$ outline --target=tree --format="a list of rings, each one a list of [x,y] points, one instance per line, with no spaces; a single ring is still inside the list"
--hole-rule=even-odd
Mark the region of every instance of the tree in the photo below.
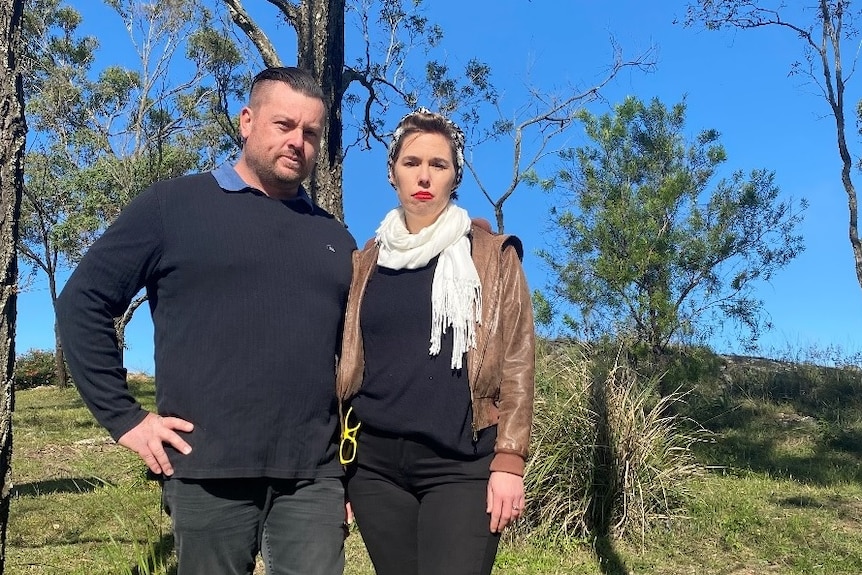
[[[780,199],[772,171],[754,170],[747,176],[738,170],[715,182],[727,157],[716,130],[704,130],[692,141],[685,140],[685,101],[669,109],[655,98],[648,105],[631,96],[609,113],[599,117],[582,112],[588,145],[561,154],[563,163],[555,178],[545,184],[559,195],[559,203],[551,212],[559,250],[540,253],[557,280],[543,301],[576,306],[577,314],[563,318],[569,326],[588,338],[630,331],[636,343],[644,346],[656,366],[671,344],[687,336],[708,336],[727,319],[738,321],[749,341],[755,341],[764,325],[761,302],[751,292],[756,281],[767,281],[803,249],[802,238],[796,232],[805,204]]]
[[[281,11],[284,18],[297,33],[297,66],[310,70],[323,89],[328,111],[328,123],[324,126],[321,149],[308,186],[313,199],[340,220],[344,219],[341,197],[342,167],[342,101],[347,80],[344,75],[344,26],[345,0],[306,0],[296,3],[283,0],[267,0]],[[234,22],[248,37],[258,49],[266,66],[281,66],[281,60],[265,33],[250,17],[240,0],[224,0]]]
[[[227,102],[244,86],[234,73],[242,60],[231,43],[195,18],[199,7],[194,0],[186,0],[159,5],[123,0],[112,0],[111,6],[125,22],[139,59],[139,69],[110,66],[96,75],[92,72],[98,40],[78,34],[81,14],[57,0],[30,0],[27,13],[26,88],[29,115],[35,131],[28,153],[20,254],[24,262],[47,277],[52,305],[59,295],[58,273],[74,264],[97,236],[132,198],[154,181],[213,166],[238,149],[238,136],[226,126],[232,126]],[[136,298],[127,312],[116,320],[118,344],[122,350],[125,326],[144,299]],[[55,370],[58,383],[67,381],[60,337],[55,337]]]
[[[58,273],[66,265],[65,249],[61,241],[55,234],[63,228],[64,222],[72,218],[76,208],[75,199],[67,187],[58,183],[63,180],[57,166],[51,164],[52,157],[46,154],[29,153],[27,157],[25,175],[25,180],[29,180],[29,185],[24,187],[20,220],[18,244],[19,257],[31,267],[30,275],[35,277],[37,269],[41,271],[48,280],[49,293],[52,303],[56,301],[58,294]],[[58,385],[65,385],[68,380],[63,352],[55,324],[54,376]]]
[[[373,141],[385,142],[384,118],[392,110],[402,113],[421,104],[456,117],[469,136],[468,147],[471,151],[488,140],[510,139],[512,143],[512,177],[505,190],[497,195],[484,185],[478,171],[468,156],[467,165],[483,194],[493,207],[499,232],[504,228],[503,205],[521,183],[536,181],[535,169],[551,150],[552,141],[563,134],[575,123],[577,107],[599,96],[600,90],[625,67],[652,68],[651,50],[630,61],[625,61],[618,49],[614,51],[614,62],[605,78],[586,89],[570,88],[560,94],[550,94],[534,88],[528,102],[511,115],[501,112],[498,95],[491,81],[491,68],[475,58],[468,59],[462,72],[454,71],[443,61],[434,58],[432,52],[442,41],[444,32],[424,15],[422,1],[382,0],[357,0],[349,4],[342,0],[268,0],[297,33],[297,65],[308,68],[319,79],[329,102],[330,119],[319,161],[310,183],[312,195],[324,208],[343,220],[342,183],[342,164],[347,147],[368,148]],[[242,30],[257,49],[265,65],[280,65],[281,59],[266,35],[245,9],[241,0],[223,0],[234,23]],[[364,45],[359,57],[349,60],[345,59],[345,12],[354,17]],[[411,75],[407,55],[417,48],[425,53],[424,74]],[[342,103],[347,112],[354,112],[353,124],[355,135],[347,146],[342,145],[344,124]],[[528,149],[528,133],[535,136],[535,146]]]
[[[802,43],[803,62],[797,61],[792,64],[791,73],[805,76],[817,86],[835,122],[837,150],[841,163],[840,178],[848,200],[848,236],[854,257],[857,280],[862,288],[862,247],[858,227],[858,201],[852,176],[854,161],[846,135],[846,84],[855,68],[855,56],[858,52],[859,31],[854,25],[854,18],[862,15],[859,11],[852,11],[850,0],[816,0],[813,6],[793,10],[783,3],[772,3],[749,0],[701,0],[688,6],[684,24],[688,26],[701,24],[709,30],[732,28],[747,30],[771,27],[785,30],[795,35]],[[845,45],[853,56],[849,66],[842,59],[842,49]],[[857,105],[856,116],[862,119],[862,101]]]
[[[3,62],[0,72],[0,153],[0,206],[2,213],[0,220],[0,276],[2,283],[0,294],[0,364],[3,368],[0,385],[0,478],[2,485],[0,492],[0,574],[5,564],[7,532],[12,484],[11,463],[13,440],[12,420],[13,404],[13,379],[15,355],[15,340],[17,273],[16,247],[18,230],[18,221],[23,185],[23,165],[26,131],[24,108],[23,81],[20,66],[20,57],[22,50],[22,27],[24,0],[11,0],[0,5],[0,58]]]
[[[22,59],[25,81],[24,85],[32,128],[30,150],[26,155],[22,209],[17,249],[22,262],[30,268],[29,278],[40,272],[47,278],[51,302],[55,302],[58,294],[58,274],[69,262],[72,253],[85,242],[74,240],[80,234],[73,224],[79,220],[82,209],[80,195],[73,192],[69,183],[69,176],[76,168],[65,148],[75,125],[60,122],[69,118],[79,96],[76,86],[84,82],[92,61],[96,41],[86,38],[78,41],[73,34],[80,20],[76,11],[60,7],[60,0],[29,0],[23,26],[26,41]],[[55,326],[55,378],[60,386],[67,382],[64,357]]]
[[[414,90],[409,89],[410,77],[404,70],[404,60],[411,47],[417,44],[433,47],[442,37],[442,32],[420,13],[421,0],[414,1],[410,10],[405,9],[402,0],[381,0],[377,20],[372,19],[374,0],[359,0],[349,8],[344,0],[301,0],[297,2],[282,0],[268,0],[295,31],[297,41],[296,64],[310,71],[322,86],[329,112],[328,123],[324,130],[318,161],[308,183],[309,190],[314,200],[340,220],[344,220],[342,190],[344,150],[343,137],[343,103],[349,107],[358,106],[361,110],[354,145],[368,145],[371,140],[384,141],[380,131],[383,123],[375,114],[375,109],[386,111],[392,105],[387,95],[397,97],[401,106],[414,107],[419,100]],[[248,13],[241,0],[223,0],[235,25],[244,32],[257,50],[265,66],[279,66],[282,61],[275,48],[261,28]],[[348,10],[355,14],[366,45],[364,55],[348,67],[345,62],[345,14]],[[426,77],[431,80],[431,91],[441,97],[450,96],[459,91],[458,84],[449,76],[447,67],[433,60],[426,63]],[[472,61],[465,76],[474,88],[469,90],[470,95],[492,99],[494,90],[485,83],[488,70]],[[349,95],[348,90],[353,82],[366,89],[365,96]],[[376,43],[375,38],[387,38],[381,45]],[[379,26],[380,34],[375,34],[375,25]]]
[[[655,63],[651,60],[652,48],[630,61],[624,60],[622,53],[614,44],[613,62],[608,73],[597,84],[586,89],[571,88],[562,95],[547,94],[534,89],[531,100],[515,112],[514,119],[506,118],[501,114],[478,142],[471,143],[469,150],[474,150],[486,139],[509,139],[512,143],[512,168],[511,177],[504,190],[495,196],[483,182],[482,178],[468,154],[466,164],[480,190],[493,208],[498,232],[504,233],[504,204],[524,181],[529,185],[541,185],[537,169],[538,165],[549,156],[553,156],[558,151],[551,147],[557,138],[564,135],[575,124],[579,122],[579,112],[584,105],[599,98],[601,89],[610,83],[623,68],[637,68],[647,72],[653,69]],[[528,149],[528,135],[532,137],[533,146]]]

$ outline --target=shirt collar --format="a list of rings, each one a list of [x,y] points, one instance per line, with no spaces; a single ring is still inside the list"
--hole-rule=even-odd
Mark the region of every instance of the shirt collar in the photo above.
[[[260,191],[246,183],[236,171],[234,166],[228,163],[224,163],[211,171],[218,184],[223,190],[231,192],[238,192],[248,189]],[[303,186],[300,185],[296,198],[284,201],[291,202],[300,200],[306,203],[311,210],[315,206]]]

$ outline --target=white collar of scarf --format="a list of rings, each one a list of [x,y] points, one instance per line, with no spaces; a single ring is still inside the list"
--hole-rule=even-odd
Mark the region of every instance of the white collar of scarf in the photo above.
[[[424,228],[418,234],[412,234],[407,230],[403,208],[399,207],[392,210],[386,215],[376,232],[376,241],[379,247],[378,265],[391,269],[415,269],[425,266],[431,259],[440,254],[432,282],[432,320],[429,355],[437,355],[440,351],[442,334],[451,326],[453,330],[453,352],[451,364],[452,369],[461,369],[464,354],[470,347],[475,348],[476,344],[475,324],[481,321],[481,285],[470,251],[469,233],[471,228],[471,220],[466,210],[450,202],[447,207],[433,224]]]

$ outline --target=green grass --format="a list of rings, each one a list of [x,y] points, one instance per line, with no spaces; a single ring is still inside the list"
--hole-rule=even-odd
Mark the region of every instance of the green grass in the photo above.
[[[496,572],[517,575],[657,574],[662,575],[862,574],[862,397],[858,374],[820,372],[809,368],[797,370],[795,377],[745,373],[734,375],[734,381],[705,379],[692,390],[687,414],[711,431],[710,442],[695,444],[694,455],[705,471],[690,481],[686,490],[690,495],[677,517],[654,521],[646,530],[624,539],[570,539],[553,543],[532,534],[506,538],[498,555]],[[14,417],[13,489],[5,571],[12,575],[84,574],[93,575],[172,573],[170,523],[160,509],[158,485],[147,480],[136,456],[112,443],[86,410],[74,389],[45,387],[18,392]],[[373,575],[373,571],[362,544],[361,535],[355,527],[347,541],[347,575]],[[136,392],[146,405],[152,405],[152,385],[140,380]]]

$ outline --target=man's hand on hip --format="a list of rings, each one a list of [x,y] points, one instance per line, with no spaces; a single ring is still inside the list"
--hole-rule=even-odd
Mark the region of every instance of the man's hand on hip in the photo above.
[[[193,448],[175,431],[191,432],[194,426],[191,422],[175,417],[163,417],[149,412],[143,421],[119,438],[119,444],[137,453],[153,473],[169,476],[173,474],[173,468],[164,449],[164,444],[169,444],[182,454],[189,454]]]

